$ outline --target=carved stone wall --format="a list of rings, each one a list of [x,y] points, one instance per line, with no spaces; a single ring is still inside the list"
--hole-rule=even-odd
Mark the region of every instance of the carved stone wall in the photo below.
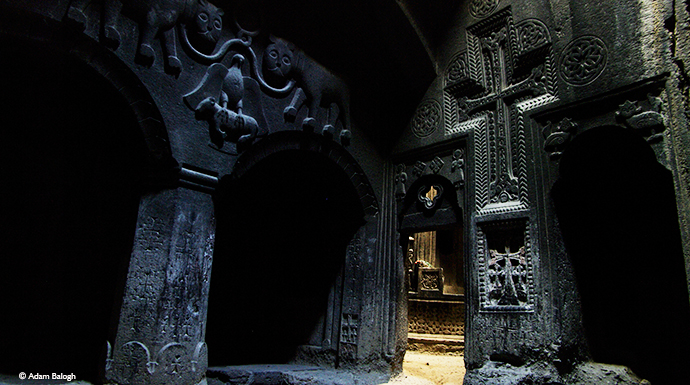
[[[587,283],[578,283],[567,245],[561,237],[559,221],[553,206],[552,189],[560,172],[577,172],[578,165],[558,163],[574,141],[589,130],[608,128],[644,139],[660,163],[674,172],[679,133],[669,133],[670,122],[685,120],[670,112],[676,88],[668,86],[675,67],[670,59],[676,51],[677,16],[687,20],[687,9],[679,13],[677,6],[632,2],[607,2],[590,5],[550,1],[536,2],[505,0],[497,1],[471,1],[459,8],[449,33],[440,38],[423,25],[424,18],[418,15],[421,34],[429,41],[430,54],[440,71],[419,105],[420,111],[433,100],[443,107],[442,129],[423,137],[415,134],[413,121],[397,145],[395,155],[430,153],[459,141],[466,141],[464,208],[468,214],[467,243],[473,246],[468,253],[467,312],[465,362],[468,368],[465,384],[480,384],[499,376],[507,383],[519,383],[527,378],[517,370],[497,371],[496,362],[533,370],[530,380],[541,377],[545,383],[574,381],[568,371],[588,357],[579,305],[578,288]],[[429,165],[426,159],[415,168],[399,167],[396,180],[400,194],[406,189],[417,171]],[[424,225],[434,226],[433,219]]]
[[[414,333],[428,334],[451,335],[460,336],[464,335],[465,308],[463,302],[448,302],[415,300],[409,302],[408,314],[409,322],[409,332]]]
[[[358,198],[366,223],[348,248],[345,265],[332,292],[329,307],[333,313],[322,324],[321,351],[300,357],[309,362],[357,366],[366,365],[390,371],[391,356],[400,352],[396,326],[395,295],[375,298],[371,293],[397,283],[390,256],[394,249],[390,241],[379,243],[379,238],[390,233],[379,215],[381,183],[370,184],[369,178],[383,179],[379,172],[384,164],[366,139],[359,137],[350,116],[349,90],[346,84],[291,43],[271,35],[267,30],[247,31],[237,26],[232,13],[205,1],[180,1],[158,2],[55,0],[36,7],[30,2],[2,2],[1,39],[31,39],[72,56],[103,76],[131,106],[148,151],[145,165],[146,187],[140,205],[133,250],[130,258],[119,316],[112,327],[116,332],[108,342],[104,370],[107,383],[132,384],[192,384],[204,381],[209,353],[204,334],[215,239],[215,193],[221,179],[241,176],[263,159],[281,151],[311,151],[342,169]],[[216,279],[224,279],[220,270]],[[435,109],[439,120],[440,108]]]

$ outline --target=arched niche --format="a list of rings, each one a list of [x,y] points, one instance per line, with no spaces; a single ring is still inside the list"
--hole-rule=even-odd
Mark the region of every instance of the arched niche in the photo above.
[[[144,187],[144,177],[150,159],[162,159],[168,149],[154,149],[156,140],[147,141],[147,123],[140,122],[141,116],[126,95],[118,91],[102,73],[112,70],[111,76],[115,76],[119,66],[93,68],[97,60],[87,63],[79,55],[79,48],[70,53],[60,44],[32,39],[27,33],[22,39],[0,31],[3,54],[0,60],[0,82],[3,86],[1,126],[3,138],[0,144],[3,162],[0,201],[2,206],[0,244],[4,254],[0,264],[0,305],[4,315],[0,323],[0,373],[14,375],[18,373],[74,373],[78,379],[99,382],[105,361],[106,341],[114,339],[125,278],[133,241],[139,203]],[[34,32],[39,35],[49,32],[38,28]]]
[[[458,204],[456,188],[447,178],[437,175],[425,175],[414,181],[407,191],[398,214],[399,231],[420,230],[433,227],[440,227],[462,223],[462,210]]]
[[[585,332],[592,357],[595,361],[625,365],[653,383],[681,383],[686,376],[682,367],[690,356],[689,346],[690,334],[686,328],[690,320],[690,311],[672,177],[671,173],[656,161],[654,152],[644,139],[631,130],[615,126],[591,128],[576,136],[563,153],[559,168],[559,177],[551,192],[565,245],[574,267],[580,294]]]
[[[240,158],[233,174],[222,179],[215,198],[217,229],[209,303],[206,340],[209,347],[209,366],[249,364],[287,363],[305,359],[310,362],[335,364],[340,338],[341,308],[344,294],[342,272],[350,245],[376,205],[370,185],[356,163],[341,149],[317,135],[289,132],[272,135],[258,143]]]

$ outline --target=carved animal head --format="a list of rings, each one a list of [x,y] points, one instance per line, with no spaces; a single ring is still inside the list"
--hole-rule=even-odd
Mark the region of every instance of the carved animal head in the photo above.
[[[291,44],[279,38],[271,37],[270,39],[271,43],[267,47],[263,54],[262,69],[263,76],[267,83],[272,86],[278,88],[285,86],[290,78],[291,71],[293,67],[295,58],[295,47]]]
[[[189,24],[193,25],[194,31],[188,31],[191,43],[200,51],[206,53],[211,53],[214,49],[220,37],[223,26],[222,18],[224,14],[223,10],[210,3],[206,0],[191,0],[196,2],[196,12],[189,17],[193,18],[186,28],[193,28]]]

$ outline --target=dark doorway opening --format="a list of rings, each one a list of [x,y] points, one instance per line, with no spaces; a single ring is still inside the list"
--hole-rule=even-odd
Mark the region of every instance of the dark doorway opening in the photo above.
[[[650,146],[637,133],[618,127],[602,127],[589,130],[577,136],[565,152],[560,164],[560,178],[553,187],[552,194],[565,243],[575,269],[581,297],[584,326],[592,356],[595,361],[625,365],[654,384],[680,384],[688,379],[685,366],[689,359],[690,311],[675,198],[671,173],[658,163]]]
[[[257,163],[241,179],[224,179],[217,198],[217,233],[210,293],[206,340],[209,345],[209,366],[290,362],[301,345],[321,345],[324,338],[324,318],[330,293],[344,262],[347,245],[363,222],[364,213],[357,193],[344,171],[331,161],[319,154],[305,151],[287,150],[271,155]]]
[[[134,114],[120,95],[102,78],[85,65],[47,47],[34,45],[27,41],[3,39],[0,60],[0,80],[3,90],[0,100],[0,122],[3,138],[0,142],[0,154],[2,158],[0,198],[0,307],[2,311],[0,322],[0,373],[15,375],[20,372],[47,374],[55,373],[74,374],[78,380],[100,381],[99,369],[104,366],[106,340],[112,341],[122,287],[132,244],[139,202],[144,146]]]

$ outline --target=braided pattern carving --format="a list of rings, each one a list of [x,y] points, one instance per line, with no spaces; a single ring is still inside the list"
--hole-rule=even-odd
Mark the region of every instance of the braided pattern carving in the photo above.
[[[488,157],[489,153],[488,146],[488,132],[491,128],[492,124],[486,120],[482,119],[479,126],[475,130],[474,143],[475,141],[475,164],[476,170],[475,174],[476,182],[476,188],[475,186],[476,195],[475,199],[476,203],[476,210],[479,211],[488,203],[489,197],[489,170]]]
[[[409,323],[409,332],[416,333],[446,335],[464,335],[464,303],[460,302],[452,302],[442,303],[410,301],[408,313]]]
[[[540,47],[550,42],[550,36],[547,27],[540,21],[536,19],[527,19],[516,25],[516,35],[517,51],[519,55]]]
[[[451,84],[460,80],[468,76],[468,70],[466,60],[466,52],[461,52],[454,57],[451,61],[447,71],[446,78],[446,84]]]

